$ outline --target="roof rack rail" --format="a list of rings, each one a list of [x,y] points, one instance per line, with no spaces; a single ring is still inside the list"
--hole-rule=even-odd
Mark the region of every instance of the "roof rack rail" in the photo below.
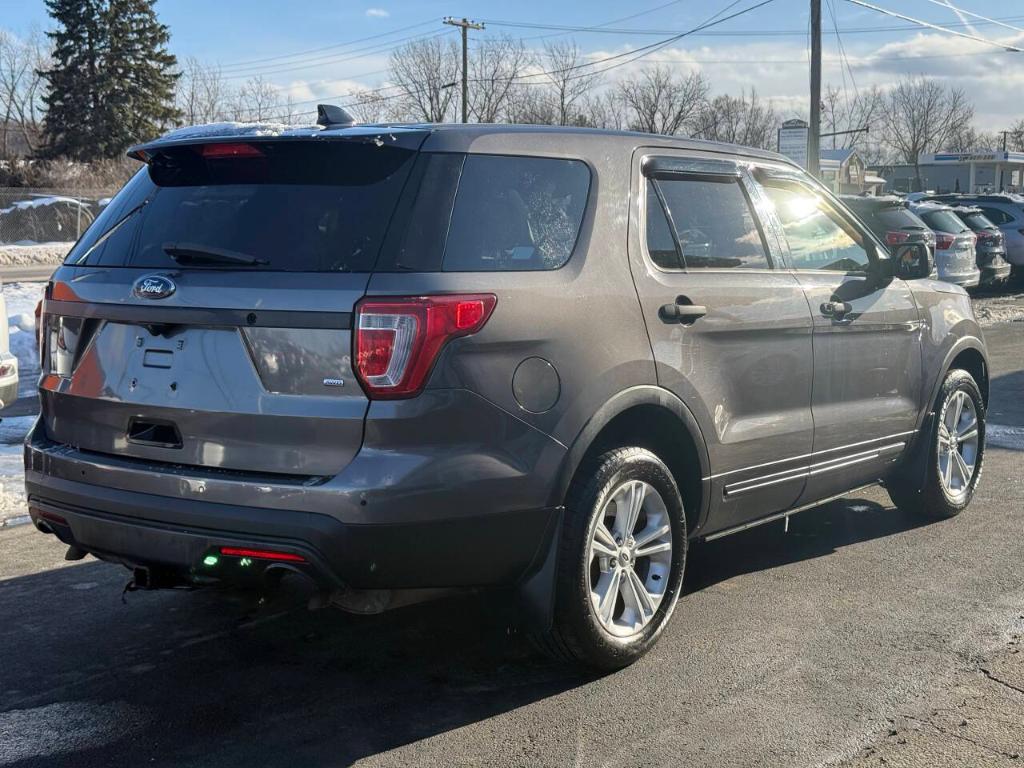
[[[343,108],[339,106],[326,104],[317,104],[317,111],[318,115],[316,123],[328,129],[337,128],[346,128],[355,125],[357,121],[352,115]]]

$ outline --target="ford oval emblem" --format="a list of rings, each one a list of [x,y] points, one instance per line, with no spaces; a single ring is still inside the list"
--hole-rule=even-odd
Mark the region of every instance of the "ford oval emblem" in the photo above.
[[[176,284],[167,277],[156,275],[149,275],[141,278],[135,282],[133,289],[133,293],[136,297],[150,299],[163,299],[173,294],[176,289]]]

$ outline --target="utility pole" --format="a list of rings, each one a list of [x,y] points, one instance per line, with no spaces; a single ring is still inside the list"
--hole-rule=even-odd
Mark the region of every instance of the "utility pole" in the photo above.
[[[811,59],[810,82],[810,116],[807,147],[807,170],[813,177],[818,177],[820,173],[820,149],[821,65],[822,56],[821,39],[821,0],[811,0]]]
[[[461,28],[462,54],[462,96],[461,123],[468,123],[468,29],[481,30],[485,28],[484,24],[473,22],[465,18],[458,20],[452,17],[443,18],[443,24]]]

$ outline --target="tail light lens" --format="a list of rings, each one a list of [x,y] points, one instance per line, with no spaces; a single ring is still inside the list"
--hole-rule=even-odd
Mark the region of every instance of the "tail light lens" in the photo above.
[[[392,399],[412,397],[420,392],[440,351],[449,340],[474,334],[484,327],[496,304],[496,296],[489,294],[376,299],[364,300],[358,304],[354,345],[355,372],[368,396],[374,399]]]
[[[885,234],[885,241],[887,245],[898,245],[907,242],[910,236],[909,233],[900,231],[887,231]]]
[[[953,247],[955,240],[955,235],[947,233],[940,233],[936,233],[936,247],[941,250],[947,250]]]

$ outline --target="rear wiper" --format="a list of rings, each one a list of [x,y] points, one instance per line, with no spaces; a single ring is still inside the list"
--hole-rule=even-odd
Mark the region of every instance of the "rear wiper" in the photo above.
[[[252,266],[268,265],[270,261],[239,252],[198,244],[184,242],[180,243],[171,242],[163,244],[163,251],[178,263],[201,264],[226,264]]]
[[[146,206],[150,200],[146,199],[133,207],[98,237],[88,249],[79,257],[74,262],[75,265],[82,264],[86,261],[88,257],[108,239],[127,221]]]

